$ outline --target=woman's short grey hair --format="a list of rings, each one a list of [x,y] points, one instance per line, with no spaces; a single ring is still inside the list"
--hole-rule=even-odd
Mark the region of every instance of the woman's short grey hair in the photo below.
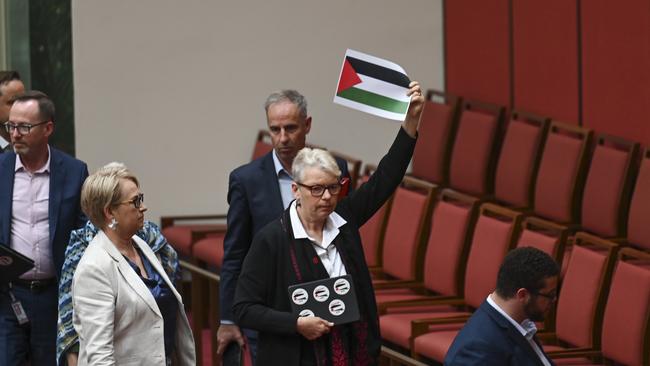
[[[123,179],[131,180],[135,185],[139,187],[139,183],[137,179],[128,169],[123,163],[112,162],[99,169],[87,178],[83,185],[81,193],[81,206],[82,210],[96,227],[104,229],[106,223],[106,219],[104,213],[105,208],[117,206],[122,199],[120,181]]]
[[[341,176],[341,171],[332,155],[327,151],[322,149],[305,147],[299,151],[292,164],[292,177],[298,182],[302,182],[304,177],[303,174],[307,168],[317,168],[338,178]]]
[[[274,92],[268,96],[265,102],[264,107],[267,114],[270,106],[274,104],[287,101],[292,103],[298,107],[300,117],[304,119],[307,117],[307,102],[305,97],[297,91],[291,89],[287,89]]]

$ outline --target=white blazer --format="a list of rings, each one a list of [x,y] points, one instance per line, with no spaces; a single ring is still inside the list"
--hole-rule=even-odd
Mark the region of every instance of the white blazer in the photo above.
[[[80,341],[78,365],[166,365],[164,338],[163,318],[155,300],[150,291],[104,232],[100,231],[90,243],[75,271],[72,285],[73,323]],[[172,290],[178,301],[179,312],[177,316],[175,358],[181,366],[196,364],[194,341],[180,296],[172,284],[155,254],[146,243],[137,236],[133,236],[133,240]]]

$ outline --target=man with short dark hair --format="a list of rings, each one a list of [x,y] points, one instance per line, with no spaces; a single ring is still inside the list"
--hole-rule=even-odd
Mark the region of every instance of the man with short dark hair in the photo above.
[[[557,264],[548,254],[531,247],[522,247],[511,251],[506,257],[498,273],[496,289],[476,311],[456,337],[447,353],[444,365],[461,365],[502,366],[507,365],[528,366],[549,366],[554,364],[544,353],[541,346],[535,338],[536,329],[535,322],[544,320],[545,315],[553,306],[557,298],[557,291],[559,268]]]
[[[244,341],[240,329],[234,322],[232,308],[237,280],[244,260],[255,234],[268,223],[280,216],[293,199],[291,188],[292,179],[290,174],[293,161],[299,150],[305,147],[306,136],[310,131],[312,119],[307,112],[307,102],[304,96],[294,90],[283,90],[270,94],[264,105],[273,147],[271,152],[232,171],[229,180],[228,198],[227,230],[224,240],[224,257],[221,271],[220,296],[221,325],[218,331],[218,355],[222,354],[229,343],[235,341],[242,345]],[[247,331],[251,354],[254,361],[257,336],[254,331]],[[346,161],[336,159],[343,177],[349,177]]]
[[[24,86],[17,71],[0,71],[0,127],[3,127],[4,123],[9,119],[9,112],[15,98],[24,92]],[[11,145],[10,143],[11,139],[9,134],[4,128],[0,128],[0,153],[11,151]]]
[[[54,104],[48,96],[40,92],[32,91],[17,97],[10,110],[9,120],[1,126],[9,133],[14,151],[0,155],[0,245],[7,245],[35,261],[35,267],[16,280],[0,286],[0,366],[22,366],[27,362],[32,365],[45,366],[56,365],[57,285],[71,231],[82,226],[86,220],[80,208],[80,191],[88,172],[86,164],[49,146],[49,139],[54,129]]]

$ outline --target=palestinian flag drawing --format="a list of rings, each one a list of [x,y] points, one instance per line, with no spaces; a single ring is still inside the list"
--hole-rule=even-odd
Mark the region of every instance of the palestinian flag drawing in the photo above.
[[[371,114],[395,120],[404,121],[411,99],[406,95],[410,81],[403,68],[392,62],[349,49],[346,52],[333,102],[339,104]]]

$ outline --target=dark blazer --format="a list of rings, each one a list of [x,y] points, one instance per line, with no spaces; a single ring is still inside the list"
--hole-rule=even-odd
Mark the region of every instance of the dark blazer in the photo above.
[[[254,236],[261,228],[281,215],[284,209],[278,181],[273,161],[273,150],[263,156],[232,171],[229,178],[229,187],[227,199],[229,204],[227,216],[227,230],[224,240],[224,257],[220,277],[220,303],[221,319],[233,321],[232,308],[236,285],[244,258],[248,252]],[[336,159],[343,177],[349,177],[347,164],[344,160]]]
[[[542,362],[524,336],[502,315],[485,300],[455,338],[447,353],[444,364],[450,366],[457,365],[469,366],[473,365],[490,366],[503,366],[507,365],[518,366],[543,366]],[[555,364],[549,358],[550,364]]]
[[[256,235],[249,253],[245,259],[238,283],[233,311],[240,326],[259,331],[257,362],[264,365],[293,366],[304,364],[314,350],[313,344],[297,333],[296,328],[297,316],[291,313],[287,286],[329,277],[313,247],[307,239],[295,240],[287,209],[283,216],[271,222]],[[416,142],[401,129],[389,152],[381,161],[376,171],[366,183],[338,203],[335,211],[346,220],[334,241],[348,273],[352,275],[362,322],[368,328],[356,333],[360,337],[349,340],[354,346],[352,351],[362,350],[361,358],[366,357],[369,365],[375,364],[379,355],[381,343],[375,298],[370,275],[364,256],[359,229],[389,198],[400,183],[408,166]],[[300,277],[296,273],[296,267],[300,268]]]
[[[54,265],[59,278],[63,264],[65,251],[71,231],[83,226],[86,219],[80,208],[80,193],[82,185],[88,175],[87,165],[83,162],[72,157],[50,146],[50,186],[49,209],[49,233]],[[9,153],[0,154],[0,244],[9,245],[11,232],[13,187],[14,183],[16,154],[10,151]]]

